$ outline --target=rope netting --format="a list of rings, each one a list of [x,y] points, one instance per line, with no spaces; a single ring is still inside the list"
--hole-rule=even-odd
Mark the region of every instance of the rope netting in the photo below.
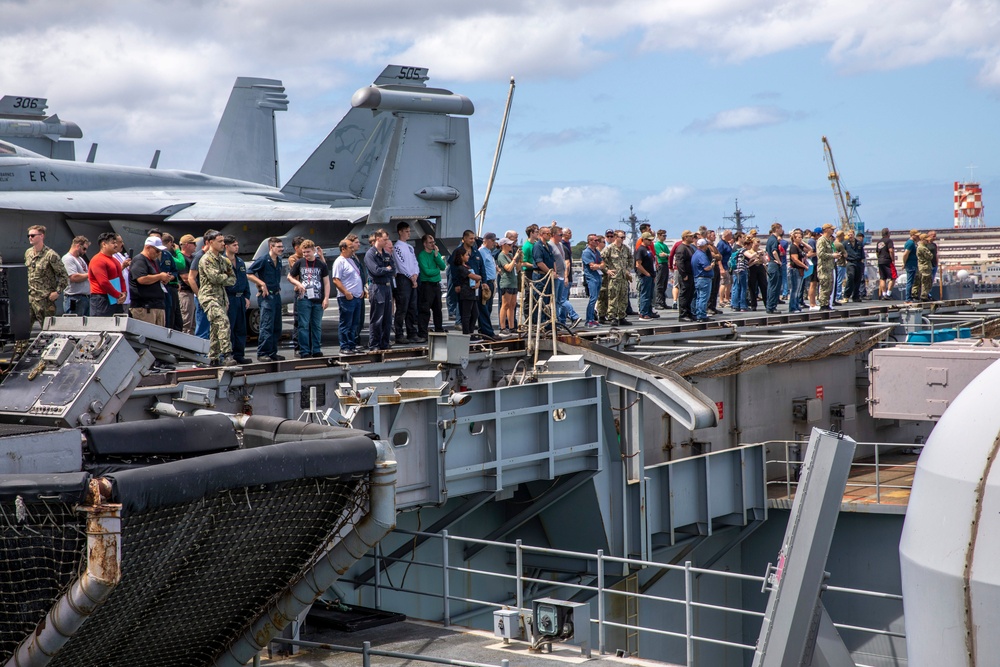
[[[0,503],[0,664],[11,656],[22,639],[32,633],[38,623],[77,577],[86,561],[86,518],[70,504],[48,501],[26,503],[19,498]]]
[[[368,506],[369,480],[365,478],[314,478],[222,491],[198,500],[122,516],[122,577],[117,587],[50,663],[54,667],[97,665],[104,667],[191,667],[209,664],[236,640],[294,582],[298,581],[349,527],[363,516]],[[0,519],[4,522],[0,558],[0,663],[8,658],[85,566],[85,520],[70,506],[46,506],[47,514],[35,507],[30,508],[31,525],[20,524],[6,506]]]

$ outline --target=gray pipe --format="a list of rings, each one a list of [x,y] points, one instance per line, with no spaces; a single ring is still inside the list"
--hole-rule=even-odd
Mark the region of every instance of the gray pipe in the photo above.
[[[297,582],[223,654],[213,663],[217,667],[241,667],[247,663],[304,610],[329,588],[344,572],[367,553],[387,534],[395,527],[396,506],[395,502],[396,465],[390,445],[380,442],[378,460],[372,474],[369,513],[341,540],[330,549],[305,576]]]
[[[6,663],[4,667],[41,667],[48,665],[85,622],[107,599],[120,580],[121,572],[121,532],[120,505],[100,504],[100,494],[96,493],[98,503],[80,508],[88,513],[87,528],[87,568],[83,574],[60,599],[36,628],[32,635],[18,646],[17,650]],[[95,479],[92,483],[92,497],[97,488]]]

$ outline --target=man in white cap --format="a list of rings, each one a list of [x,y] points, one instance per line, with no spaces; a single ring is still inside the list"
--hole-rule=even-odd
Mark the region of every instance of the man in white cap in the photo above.
[[[691,262],[695,290],[694,317],[697,322],[708,322],[707,308],[714,271],[717,261],[709,250],[710,246],[707,240],[703,238],[698,240],[696,244],[697,250],[692,257]]]
[[[143,251],[133,259],[129,274],[129,285],[131,297],[130,315],[136,319],[165,327],[166,285],[172,278],[171,274],[162,270],[159,263],[162,251],[167,249],[158,236],[149,236],[145,241]]]

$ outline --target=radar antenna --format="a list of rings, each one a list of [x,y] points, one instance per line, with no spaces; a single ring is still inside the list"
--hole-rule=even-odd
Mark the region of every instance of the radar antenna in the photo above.
[[[627,225],[630,229],[631,239],[630,243],[634,245],[638,238],[638,226],[649,222],[649,219],[638,219],[634,212],[633,206],[630,204],[630,214],[627,219],[621,219],[619,222],[620,225]]]
[[[736,233],[744,233],[743,222],[753,219],[756,215],[752,214],[744,214],[738,206],[738,197],[735,201],[735,210],[733,215],[729,216],[723,216],[723,219],[734,223]]]

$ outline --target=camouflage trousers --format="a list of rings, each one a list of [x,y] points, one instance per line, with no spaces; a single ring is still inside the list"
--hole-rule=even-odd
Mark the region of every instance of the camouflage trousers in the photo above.
[[[606,271],[602,278],[601,287],[599,292],[598,301],[596,306],[596,310],[599,317],[603,318],[607,317],[608,307],[608,297],[609,283],[610,279]]]
[[[834,272],[833,267],[826,269],[820,267],[818,273],[819,291],[818,304],[822,307],[829,307],[830,305],[834,282]]]
[[[231,337],[227,303],[213,298],[200,301],[209,323],[210,329],[210,347],[209,356],[213,361],[232,354]]]
[[[56,315],[56,307],[55,303],[47,298],[43,297],[41,298],[34,298],[30,299],[30,320],[31,322],[29,326],[33,326],[34,322],[37,321],[41,324],[45,317]]]
[[[628,303],[628,282],[625,278],[614,277],[609,281],[608,292],[608,307],[607,318],[611,320],[625,319]]]
[[[933,275],[931,271],[923,272],[925,271],[920,271],[917,276],[916,284],[919,285],[919,299],[928,299],[929,297],[932,286],[932,279]],[[914,291],[917,291],[917,286],[915,285]]]

